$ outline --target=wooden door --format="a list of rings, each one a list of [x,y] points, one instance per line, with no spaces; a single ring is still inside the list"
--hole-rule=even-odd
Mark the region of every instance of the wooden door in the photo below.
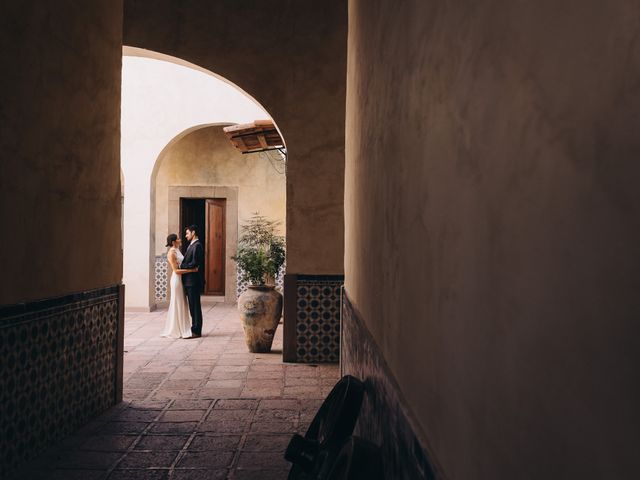
[[[206,199],[206,237],[207,241],[205,249],[206,260],[205,261],[205,295],[225,295],[225,248],[226,234],[225,230],[226,214],[226,199]]]

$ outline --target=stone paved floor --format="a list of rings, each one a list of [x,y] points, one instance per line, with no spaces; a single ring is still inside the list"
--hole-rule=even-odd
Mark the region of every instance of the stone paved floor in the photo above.
[[[282,364],[282,324],[278,329],[272,354],[252,354],[247,352],[238,314],[234,305],[203,306],[204,326],[202,339],[173,339],[159,338],[166,312],[126,314],[125,326],[124,402],[110,410],[43,455],[17,478],[24,479],[209,479],[286,479],[289,465],[283,458],[283,452],[293,432],[304,432],[323,399],[338,379],[338,365]]]

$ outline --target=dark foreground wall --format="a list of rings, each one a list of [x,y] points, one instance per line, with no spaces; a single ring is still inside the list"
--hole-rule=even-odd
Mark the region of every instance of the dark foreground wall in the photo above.
[[[426,455],[449,479],[635,478],[639,469],[640,421],[638,373],[640,362],[640,187],[640,41],[640,10],[634,1],[455,2],[351,0],[349,18],[345,196],[345,290],[387,369],[382,372],[398,385],[399,395],[381,398],[366,421],[381,422],[397,408],[391,397],[402,399]],[[358,351],[361,337],[350,337],[351,326],[345,326],[345,348]]]
[[[120,160],[120,106],[122,15],[122,1],[99,0],[90,2],[42,1],[2,2],[0,9],[0,63],[3,67],[0,79],[0,265],[11,277],[0,287],[0,305],[51,297],[119,283],[122,277]]]
[[[120,285],[122,272],[119,145],[122,8],[120,0],[99,0],[88,2],[52,1],[2,2],[0,9],[0,153],[0,269],[3,278],[0,295],[0,478],[118,400],[120,383],[118,359],[122,357],[117,336],[122,334],[122,295]]]

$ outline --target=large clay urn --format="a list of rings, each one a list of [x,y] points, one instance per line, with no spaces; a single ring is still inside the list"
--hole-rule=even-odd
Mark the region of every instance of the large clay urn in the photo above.
[[[283,301],[282,295],[276,291],[274,286],[266,285],[261,286],[249,286],[246,291],[242,293],[238,299],[238,308],[240,312],[244,330],[246,343],[250,352],[259,353],[266,353],[270,352],[274,336],[281,317]]]

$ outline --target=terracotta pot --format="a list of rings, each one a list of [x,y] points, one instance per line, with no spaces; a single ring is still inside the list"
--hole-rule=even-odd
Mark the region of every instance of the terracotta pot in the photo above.
[[[274,336],[282,314],[283,297],[280,293],[276,291],[274,286],[264,285],[266,286],[249,286],[246,291],[242,293],[238,299],[238,309],[240,312],[244,330],[246,343],[250,352],[257,353],[265,353],[270,352]]]

